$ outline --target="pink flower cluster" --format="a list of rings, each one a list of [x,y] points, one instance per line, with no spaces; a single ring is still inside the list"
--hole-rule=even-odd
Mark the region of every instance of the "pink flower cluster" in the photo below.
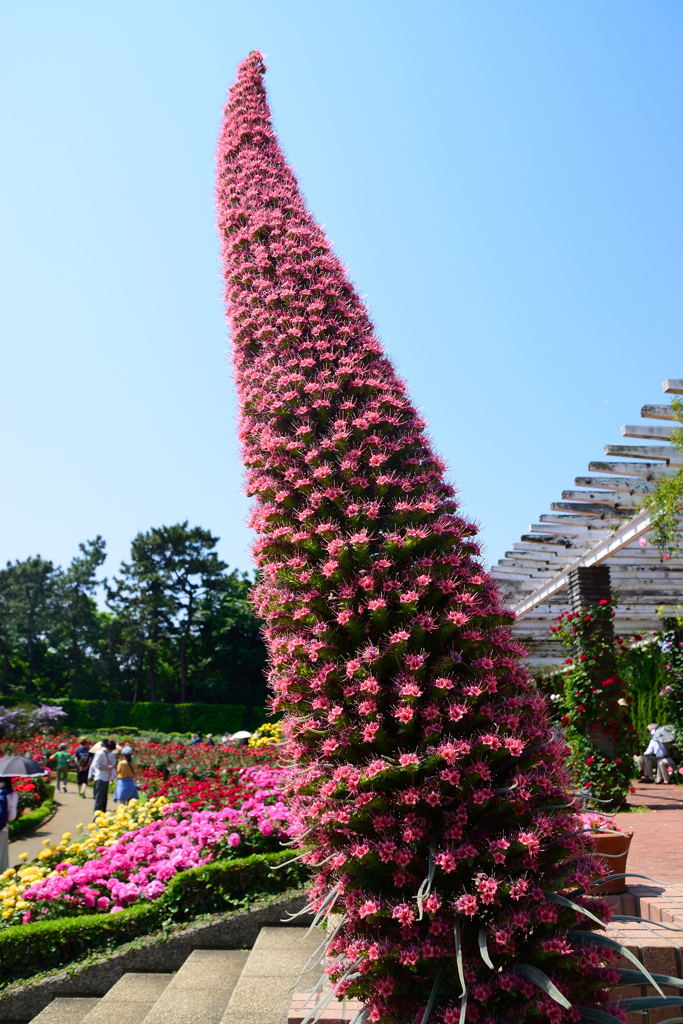
[[[252,794],[239,809],[225,808],[219,811],[197,811],[185,802],[168,805],[163,818],[124,834],[114,845],[98,847],[98,856],[81,865],[61,863],[51,874],[24,891],[23,898],[36,905],[23,914],[24,923],[43,917],[53,917],[92,912],[117,912],[142,899],[153,899],[163,894],[170,879],[180,872],[232,855],[240,846],[252,853],[271,837],[276,840],[287,838],[292,832],[290,816],[279,789],[275,788],[279,773],[275,769],[258,767],[246,769],[247,782],[252,788]]]
[[[266,623],[275,709],[284,712],[293,810],[306,861],[315,869],[311,904],[323,914],[343,913],[342,924],[328,945],[329,973],[338,990],[363,999],[371,1022],[402,1024],[421,1020],[433,992],[433,1022],[459,1021],[464,998],[455,953],[462,949],[468,1022],[578,1021],[578,1009],[567,1010],[513,969],[519,961],[542,969],[559,989],[584,1006],[605,1007],[610,978],[594,951],[571,940],[576,911],[549,901],[546,890],[565,891],[588,884],[597,872],[579,822],[567,803],[563,745],[553,738],[543,701],[523,668],[493,581],[479,563],[474,526],[463,519],[420,419],[375,336],[367,313],[306,207],[274,136],[262,79],[265,65],[257,52],[242,63],[229,99],[218,154],[217,204],[249,492],[258,499],[250,521],[259,535],[254,548],[262,579],[255,601]],[[481,953],[482,935],[486,941],[494,970]]]

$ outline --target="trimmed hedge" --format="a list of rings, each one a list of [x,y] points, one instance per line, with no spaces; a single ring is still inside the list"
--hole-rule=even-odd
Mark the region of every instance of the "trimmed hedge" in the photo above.
[[[668,681],[663,665],[665,660],[658,644],[654,643],[628,649],[620,654],[619,670],[626,683],[628,692],[633,701],[630,710],[635,732],[642,750],[648,742],[647,725],[654,722],[662,724],[666,721],[666,712],[659,692]]]
[[[93,953],[107,950],[175,922],[187,921],[205,914],[225,912],[237,908],[246,898],[255,899],[267,894],[280,892],[300,886],[307,877],[306,869],[297,862],[274,872],[273,867],[291,859],[291,851],[279,851],[271,854],[254,854],[244,858],[204,865],[181,873],[171,879],[165,892],[156,900],[138,904],[120,912],[67,917],[13,926],[0,931],[0,962],[2,966],[1,985],[50,969],[63,967]]]
[[[136,729],[164,733],[190,733],[198,731],[217,734],[245,729],[252,731],[266,719],[266,711],[262,706],[194,703],[176,704],[161,702],[140,702],[134,703],[122,701],[92,700],[52,697],[51,702],[63,708],[67,716],[60,724],[60,728],[70,728],[86,733],[93,730],[110,729],[122,722]]]
[[[10,839],[14,839],[37,828],[53,813],[55,804],[53,795],[34,808],[26,811],[19,817],[9,823],[9,835]],[[52,794],[55,790],[52,786]]]

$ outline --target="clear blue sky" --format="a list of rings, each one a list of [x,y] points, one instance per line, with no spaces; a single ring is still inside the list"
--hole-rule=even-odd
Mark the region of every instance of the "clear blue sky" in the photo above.
[[[79,0],[3,0],[0,4],[0,104],[2,108],[0,319],[2,346],[0,561],[39,553],[64,564],[82,539],[102,533],[109,544],[111,574],[138,530],[186,519],[219,533],[221,555],[237,567],[250,567],[248,536],[213,211],[214,152],[222,106],[237,63],[254,47],[267,54],[269,93],[279,136],[309,201],[370,307],[387,349],[404,375],[461,492],[464,509],[480,523],[489,559],[496,559],[618,433],[646,401],[658,401],[664,376],[683,376],[682,314],[683,156],[680,104],[683,91],[683,5],[678,1],[510,0],[347,0],[342,4],[272,0],[119,0],[115,5]]]

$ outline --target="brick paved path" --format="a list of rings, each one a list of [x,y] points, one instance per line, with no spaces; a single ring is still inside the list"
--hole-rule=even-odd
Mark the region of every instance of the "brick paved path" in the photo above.
[[[615,819],[621,829],[634,831],[628,859],[628,870],[651,877],[670,884],[683,883],[683,785],[665,785],[634,783],[636,792],[629,797],[629,804],[649,808],[648,812],[640,813],[627,812],[615,815]]]

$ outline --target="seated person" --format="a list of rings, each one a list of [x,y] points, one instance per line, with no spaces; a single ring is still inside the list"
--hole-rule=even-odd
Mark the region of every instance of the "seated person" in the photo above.
[[[674,781],[674,773],[676,766],[674,760],[668,756],[658,758],[657,763],[656,775],[655,782],[659,784],[672,784]]]
[[[650,783],[654,781],[653,777],[658,766],[658,762],[660,758],[669,759],[669,753],[665,744],[659,740],[655,739],[653,735],[659,726],[655,723],[650,723],[647,728],[650,734],[650,741],[643,754],[638,757],[638,761],[640,770],[640,781],[646,782]]]

